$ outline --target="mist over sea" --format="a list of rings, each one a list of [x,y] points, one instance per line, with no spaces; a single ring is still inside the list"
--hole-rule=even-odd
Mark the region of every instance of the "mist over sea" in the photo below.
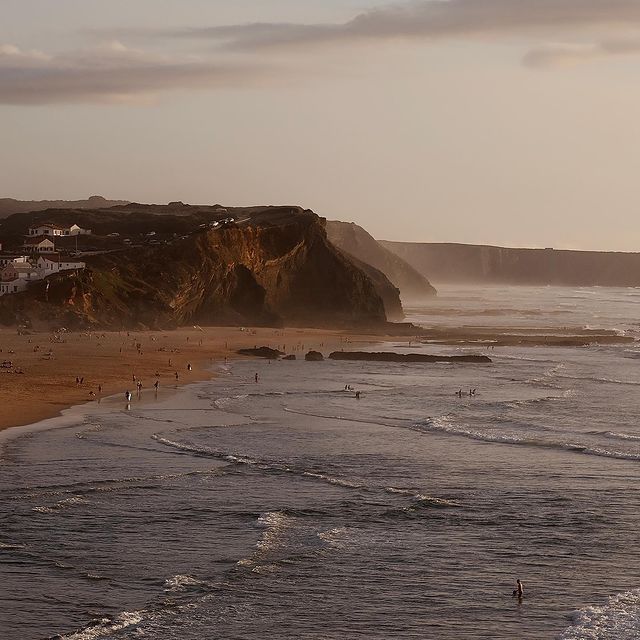
[[[0,447],[0,636],[16,640],[62,637],[66,640],[121,639],[179,640],[242,639],[498,639],[627,640],[640,638],[640,347],[632,344],[582,347],[467,347],[383,343],[376,350],[453,354],[487,353],[494,364],[405,364],[325,361],[321,363],[245,361],[216,366],[219,378],[155,398],[149,390],[129,409],[120,397],[68,414],[66,423],[5,438]],[[441,287],[439,299],[409,310],[410,320],[421,325],[530,328],[547,331],[596,326],[639,337],[640,289]],[[522,603],[510,596],[517,577],[526,587]],[[360,401],[344,385],[363,392]]]

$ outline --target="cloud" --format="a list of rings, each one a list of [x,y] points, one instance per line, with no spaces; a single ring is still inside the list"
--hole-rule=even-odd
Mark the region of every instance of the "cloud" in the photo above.
[[[636,40],[615,40],[596,43],[585,43],[581,44],[571,43],[548,44],[531,50],[524,56],[523,61],[526,66],[537,68],[551,68],[571,66],[598,59],[614,56],[635,55],[640,54],[640,39]]]
[[[210,38],[233,50],[252,50],[272,47],[303,46],[367,40],[381,40],[403,38],[431,39],[482,36],[490,37],[588,27],[611,28],[640,27],[640,2],[636,0],[422,0],[401,5],[389,6],[363,12],[346,23],[336,24],[310,24],[260,23],[174,30],[171,35],[192,38]]]
[[[35,51],[25,52],[13,45],[0,45],[0,104],[25,105],[36,105],[58,103],[89,103],[134,102],[147,99],[163,92],[185,89],[212,89],[257,84],[270,72],[264,67],[225,61],[217,63],[193,57],[164,56],[128,48],[117,40],[91,49],[51,55]]]

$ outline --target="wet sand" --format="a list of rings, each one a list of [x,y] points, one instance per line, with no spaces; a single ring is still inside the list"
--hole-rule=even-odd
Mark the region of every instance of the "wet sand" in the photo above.
[[[0,363],[7,363],[0,368],[0,429],[29,424],[56,416],[66,408],[130,390],[135,397],[137,380],[143,383],[143,391],[152,389],[157,379],[161,389],[211,378],[211,363],[238,357],[236,349],[265,345],[302,357],[311,348],[325,353],[348,346],[366,344],[380,340],[374,336],[348,335],[335,331],[308,329],[277,329],[269,328],[249,329],[210,327],[197,328],[193,327],[169,331],[111,332],[66,332],[58,334],[38,331],[19,336],[15,329],[0,329]]]

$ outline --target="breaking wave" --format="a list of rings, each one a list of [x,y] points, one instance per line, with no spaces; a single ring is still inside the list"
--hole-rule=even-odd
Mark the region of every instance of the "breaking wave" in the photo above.
[[[602,606],[590,606],[574,613],[573,618],[573,624],[561,634],[560,640],[637,640],[640,636],[640,589],[620,594],[610,597],[607,604]]]
[[[428,431],[445,433],[451,435],[492,443],[525,446],[561,450],[587,455],[632,461],[640,461],[640,453],[610,450],[605,448],[578,443],[555,441],[522,436],[512,433],[499,433],[482,431],[465,426],[453,424],[448,417],[444,416],[440,418],[428,419],[414,425],[413,429],[419,431]]]

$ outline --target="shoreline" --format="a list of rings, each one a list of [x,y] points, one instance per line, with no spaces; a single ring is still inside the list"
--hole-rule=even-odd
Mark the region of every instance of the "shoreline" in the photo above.
[[[160,393],[217,377],[212,364],[232,360],[253,359],[236,354],[237,349],[259,346],[278,348],[299,358],[314,348],[325,353],[356,344],[368,344],[390,340],[407,340],[409,338],[350,333],[333,330],[298,328],[276,329],[270,328],[192,327],[167,331],[75,332],[54,333],[34,332],[22,335],[11,329],[0,329],[0,363],[11,361],[12,368],[0,368],[0,434],[5,442],[7,430],[24,429],[30,432],[35,425],[64,420],[69,410],[97,405],[130,391],[136,398],[136,383],[142,382],[143,395],[154,392],[154,383],[158,380]]]
[[[302,358],[310,350],[320,351],[326,357],[333,351],[359,351],[374,344],[393,342],[423,347],[429,344],[452,349],[484,349],[488,344],[459,339],[468,329],[423,328],[439,336],[438,340],[425,340],[424,336],[394,335],[305,328],[284,328],[194,327],[163,331],[30,332],[20,336],[15,329],[0,329],[0,364],[11,360],[12,368],[0,367],[0,434],[9,429],[32,426],[50,420],[61,419],[70,408],[95,404],[123,395],[128,389],[136,398],[136,382],[141,381],[143,396],[154,391],[154,383],[158,381],[160,392],[211,379],[217,375],[211,364],[231,360],[251,360],[256,358],[238,354],[237,350],[265,346]],[[504,347],[495,339],[501,332],[497,329],[483,329],[483,334],[492,336],[494,345]],[[545,346],[580,346],[571,340],[569,344],[546,342]],[[536,346],[535,341],[530,340],[516,346]],[[575,330],[567,333],[575,338]]]

